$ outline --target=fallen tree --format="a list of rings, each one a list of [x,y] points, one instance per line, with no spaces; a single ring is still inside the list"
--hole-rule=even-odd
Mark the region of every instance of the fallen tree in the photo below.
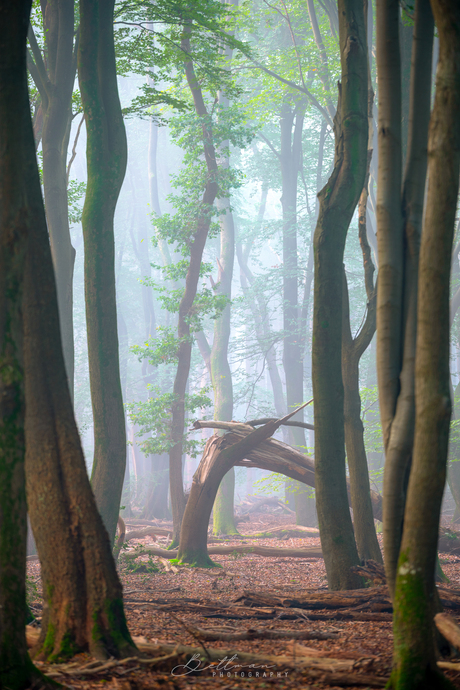
[[[271,420],[257,429],[249,424],[208,420],[194,422],[193,429],[214,428],[228,431],[224,436],[214,435],[207,441],[200,464],[194,476],[183,520],[178,555],[179,562],[200,567],[213,567],[214,563],[209,557],[207,547],[207,532],[210,515],[218,488],[223,477],[232,466],[256,467],[285,475],[313,487],[315,486],[315,469],[313,460],[291,447],[271,437],[280,426],[284,424],[303,407],[276,421]],[[381,519],[381,497],[372,491],[372,500],[375,518]]]
[[[283,558],[283,557],[312,558],[322,558],[322,552],[321,547],[311,547],[302,549],[292,548],[280,548],[264,546],[251,545],[245,546],[232,545],[228,546],[212,546],[207,549],[207,553],[213,555],[252,554],[261,556]],[[169,550],[151,546],[125,553],[124,557],[129,560],[133,560],[141,555],[147,554],[169,559],[179,557],[180,550]],[[203,567],[209,567],[209,563],[206,563]],[[209,560],[213,567],[217,566]]]

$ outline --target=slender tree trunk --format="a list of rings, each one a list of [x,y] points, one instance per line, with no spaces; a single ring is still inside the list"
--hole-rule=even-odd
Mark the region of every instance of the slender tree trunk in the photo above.
[[[434,580],[440,512],[445,480],[451,405],[449,373],[449,285],[452,245],[459,184],[460,150],[460,6],[456,0],[431,0],[441,46],[437,71],[435,103],[430,123],[428,146],[428,186],[420,254],[417,339],[415,374],[416,415],[413,458],[407,496],[403,535],[399,557],[394,602],[394,666],[390,687],[407,690],[426,688],[434,689],[453,687],[437,670],[433,618],[436,588]],[[416,13],[422,11],[422,1],[416,5]]]
[[[403,187],[397,187],[395,181],[401,182],[400,108],[396,101],[400,96],[397,91],[399,80],[393,71],[400,68],[396,55],[398,49],[399,5],[395,5],[392,0],[381,0],[378,5],[378,61],[380,95],[379,100],[379,178],[377,209],[379,256],[379,279],[377,303],[377,368],[379,384],[379,397],[386,458],[384,480],[384,534],[385,566],[390,592],[393,592],[403,524],[406,488],[411,459],[415,418],[414,377],[417,310],[418,261],[427,160],[426,150],[430,106],[431,56],[433,33],[433,22],[428,0],[419,4],[414,30],[410,107],[410,121],[406,168]]]
[[[231,330],[231,306],[229,302],[220,316],[214,323],[214,337],[210,360],[211,364],[212,383],[214,392],[214,418],[220,420],[230,421],[233,416],[233,394],[232,375],[228,360],[228,352]],[[225,214],[220,217],[221,230],[220,241],[220,254],[218,278],[218,294],[224,295],[230,302],[234,263],[235,249],[235,233],[233,215],[230,206],[230,198],[218,199],[216,203],[219,212]],[[213,512],[213,528],[214,534],[238,534],[234,519],[235,471],[233,466],[222,481],[216,496]],[[229,101],[225,93],[220,91],[218,95],[218,99],[221,109],[228,109]],[[224,154],[219,164],[222,169],[229,169],[229,158]],[[230,63],[233,51],[229,45],[225,50],[226,60]],[[229,148],[230,143],[227,139],[222,145],[223,152]],[[238,0],[231,0],[230,4],[234,6],[238,5]]]
[[[66,164],[71,119],[72,97],[76,71],[76,57],[74,53],[74,0],[63,0],[59,2],[47,2],[44,19],[48,75],[52,86],[49,90],[49,99],[44,118],[42,137],[43,165],[43,184],[45,199],[45,206],[58,294],[58,301],[63,350],[70,390],[73,398],[74,378],[73,290],[73,278],[75,251],[71,244],[68,211]]]
[[[280,159],[282,178],[283,240],[283,361],[286,383],[286,395],[288,412],[296,408],[303,402],[304,396],[303,373],[303,340],[300,327],[298,295],[298,286],[299,280],[297,254],[297,200],[298,178],[301,162],[301,146],[304,118],[304,112],[298,108],[294,112],[286,102],[282,108],[280,122],[281,145],[280,150]],[[297,483],[292,486],[297,524],[306,525],[308,521],[306,489]],[[291,445],[305,449],[306,443],[304,429],[292,426],[289,431]],[[298,414],[298,421],[303,421],[303,411]]]
[[[87,130],[87,161],[88,181],[82,221],[85,249],[85,293],[90,381],[94,426],[94,457],[91,481],[98,506],[113,544],[119,511],[126,461],[126,435],[119,367],[115,282],[114,247],[114,215],[117,201],[126,170],[127,153],[126,136],[118,93],[113,34],[113,20],[114,0],[80,0],[81,36],[78,59],[80,88]]]
[[[185,396],[190,367],[192,344],[190,326],[188,318],[196,295],[203,252],[208,234],[211,220],[209,209],[213,205],[218,191],[216,179],[217,165],[212,136],[212,130],[200,86],[194,71],[193,62],[185,62],[185,71],[187,80],[194,102],[196,113],[202,119],[203,147],[208,173],[208,180],[202,198],[203,213],[198,219],[190,246],[190,261],[185,283],[185,288],[178,310],[178,361],[173,390],[174,402],[172,407],[171,434],[173,445],[169,454],[171,503],[173,518],[173,537],[172,546],[176,546],[179,542],[182,520],[185,508],[185,499],[183,487],[182,459],[183,439],[185,420]],[[190,55],[190,28],[185,26],[181,45],[185,54]]]
[[[62,2],[42,2],[43,25],[46,53],[46,61],[42,55],[32,25],[29,28],[29,42],[28,65],[31,76],[40,94],[40,103],[34,128],[36,144],[42,139],[43,165],[43,184],[49,233],[58,292],[61,331],[68,379],[72,398],[74,383],[73,287],[73,278],[75,251],[71,244],[68,211],[66,163],[71,121],[72,95],[76,71],[76,53],[78,42],[78,34],[74,46],[74,0],[62,0]]]
[[[219,318],[215,320],[213,345],[211,352],[211,368],[214,393],[214,418],[218,420],[231,421],[233,414],[233,396],[232,375],[228,360],[228,350],[231,326],[231,305],[227,304]],[[229,199],[227,198],[218,201],[219,211],[226,213],[221,218],[221,245],[218,280],[218,292],[230,300],[235,248],[235,236],[233,219]],[[213,530],[215,534],[238,534],[234,521],[234,505],[235,471],[233,466],[222,481],[217,494],[213,512]]]
[[[361,400],[359,390],[359,360],[370,343],[375,332],[376,292],[372,286],[366,319],[358,335],[352,339],[350,324],[348,290],[345,272],[344,273],[342,356],[342,373],[344,388],[344,420],[345,442],[350,477],[351,499],[355,537],[360,560],[372,559],[382,564],[383,561],[375,529],[370,491],[369,474],[364,439],[364,429],[361,417]],[[370,261],[370,249],[367,243],[364,224],[364,228],[360,227],[360,238],[365,240],[365,261]]]
[[[24,275],[28,236],[35,228],[35,219],[28,192],[28,182],[36,172],[33,134],[30,117],[26,64],[26,39],[31,3],[27,1],[12,3],[7,0],[1,0],[0,7],[0,667],[0,687],[12,690],[25,690],[31,686],[51,687],[34,667],[28,655],[25,636],[26,592],[25,586],[27,529],[24,457],[25,453],[24,432],[25,400],[24,391],[22,300]]]
[[[320,210],[314,237],[315,263],[312,368],[315,426],[316,500],[321,539],[330,589],[353,588],[362,586],[360,578],[351,574],[350,567],[359,562],[348,505],[346,489],[344,436],[344,398],[341,361],[342,321],[342,292],[343,254],[348,227],[360,196],[366,174],[368,134],[367,107],[367,41],[363,2],[359,0],[339,0],[339,17],[342,84],[335,121],[336,153],[333,172],[326,186],[320,193]]]

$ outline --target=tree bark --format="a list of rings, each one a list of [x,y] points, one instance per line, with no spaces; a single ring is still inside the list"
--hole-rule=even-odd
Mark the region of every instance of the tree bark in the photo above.
[[[91,481],[98,506],[112,543],[115,536],[126,464],[126,434],[119,366],[114,251],[114,215],[118,197],[126,170],[127,152],[126,136],[118,93],[113,32],[114,0],[80,0],[81,36],[78,58],[79,80],[87,132],[87,165],[88,181],[82,219],[85,253],[85,294],[90,382],[94,427],[94,456]]]
[[[460,5],[454,0],[432,0],[431,4],[439,37],[440,51],[436,80],[435,102],[429,128],[428,151],[428,184],[420,254],[415,382],[416,415],[413,457],[404,518],[404,529],[398,563],[394,601],[394,665],[390,687],[407,690],[424,687],[437,688],[452,687],[437,669],[433,619],[436,599],[435,574],[440,509],[445,482],[451,405],[449,370],[449,290],[451,256],[459,182],[460,154]],[[428,12],[421,0],[416,4],[416,28],[418,13]]]
[[[216,206],[221,214],[220,221],[221,230],[220,239],[220,252],[217,293],[226,297],[229,302],[214,323],[214,336],[210,359],[211,367],[211,376],[214,393],[214,418],[231,421],[233,414],[233,395],[232,374],[228,360],[228,352],[231,330],[231,287],[233,275],[235,248],[235,233],[233,216],[229,196],[216,200]],[[224,534],[238,534],[234,519],[235,471],[232,467],[222,481],[216,496],[213,513],[213,531],[215,535]],[[219,91],[218,99],[221,109],[227,109],[230,104],[225,92]],[[224,153],[220,161],[220,166],[223,170],[229,168],[229,158]],[[228,45],[225,50],[225,57],[230,63],[233,51]],[[227,139],[222,145],[222,151],[228,150],[230,143]],[[231,4],[237,6],[238,0],[232,0]]]
[[[340,0],[339,7],[342,78],[341,94],[335,119],[336,153],[333,172],[326,186],[319,194],[320,210],[314,237],[315,265],[312,364],[315,429],[316,500],[321,539],[330,589],[349,589],[361,586],[360,578],[351,573],[350,567],[359,563],[348,504],[346,489],[344,436],[344,398],[341,364],[342,317],[342,273],[343,255],[347,231],[362,189],[366,172],[368,135],[367,106],[367,39],[363,3],[359,0]]]
[[[315,487],[315,464],[311,459],[296,449],[269,437],[275,431],[270,431],[268,424],[275,425],[275,429],[286,422],[286,417],[281,420],[268,420],[265,427],[267,436],[253,436],[251,426],[234,422],[196,421],[193,428],[220,428],[230,431],[224,437],[214,435],[207,442],[200,465],[195,473],[183,520],[179,550],[179,558],[182,562],[197,565],[211,565],[206,549],[208,523],[218,485],[224,475],[232,465],[249,468],[256,467],[281,474],[311,487]],[[376,518],[381,519],[381,498],[372,491],[373,510]],[[350,490],[348,484],[348,501],[350,502]],[[245,444],[239,443],[245,438]]]
[[[171,437],[174,444],[169,453],[170,465],[170,485],[174,532],[171,546],[176,546],[179,542],[182,520],[185,508],[185,498],[183,489],[182,460],[183,437],[185,422],[185,396],[190,367],[192,345],[190,327],[188,319],[196,294],[203,252],[208,234],[211,220],[209,211],[215,200],[218,190],[216,178],[217,170],[216,155],[213,142],[211,126],[200,86],[191,61],[184,62],[187,81],[193,98],[196,113],[202,120],[203,150],[208,172],[208,179],[203,193],[201,206],[203,211],[197,221],[190,244],[190,261],[185,283],[185,287],[179,307],[178,318],[178,361],[173,390],[175,399],[172,406]],[[181,46],[185,55],[190,55],[190,26],[185,26]]]
[[[58,2],[41,2],[44,35],[46,43],[46,62],[42,56],[32,26],[29,27],[29,42],[32,53],[28,53],[29,71],[40,94],[41,102],[37,120],[37,136],[41,134],[43,158],[43,183],[47,220],[57,286],[61,333],[70,391],[73,399],[74,379],[73,287],[73,278],[75,251],[71,244],[68,211],[67,186],[67,154],[72,115],[72,95],[77,67],[76,54],[78,43],[78,34],[74,46],[74,0],[62,0]]]
[[[28,133],[4,141],[14,141],[16,149],[24,141],[24,160],[15,174],[22,177],[28,206],[30,232],[27,245],[22,308],[24,335],[24,358],[26,469],[28,507],[42,567],[44,606],[39,646],[44,656],[53,660],[69,657],[77,650],[87,650],[98,656],[132,654],[135,649],[126,626],[122,600],[122,591],[111,554],[110,545],[91,492],[68,386],[61,344],[58,308],[49,239],[43,206],[32,132],[30,123]],[[24,110],[29,115],[25,74],[21,98]],[[14,91],[7,110],[13,116]],[[8,3],[9,7],[17,7],[19,3]],[[21,189],[19,183],[12,189]],[[10,28],[6,21],[2,26]],[[18,622],[23,625],[22,615]]]
[[[380,563],[383,562],[374,524],[367,459],[364,441],[364,429],[361,417],[361,400],[359,390],[359,362],[362,355],[367,348],[375,332],[376,292],[373,288],[369,296],[368,308],[365,322],[357,336],[352,338],[350,324],[348,290],[345,272],[344,273],[342,356],[342,373],[344,388],[344,420],[345,442],[350,477],[351,501],[353,512],[353,523],[359,558],[363,561],[371,559]],[[360,239],[364,244],[365,262],[371,263],[373,273],[374,268],[370,260],[370,250],[366,237],[366,227],[360,227]]]
[[[74,50],[74,0],[60,0],[60,2],[44,2],[44,33],[46,42],[47,74],[50,82],[48,90],[48,101],[44,116],[42,136],[43,166],[43,185],[45,200],[45,206],[58,294],[58,302],[63,350],[70,390],[73,399],[74,379],[73,289],[73,279],[75,251],[71,243],[69,226],[66,169],[68,144],[71,124],[72,96],[76,72],[76,50]]]
[[[431,56],[433,33],[432,15],[427,0],[419,6],[414,29],[410,106],[409,138],[403,187],[397,187],[401,180],[400,106],[396,102],[400,96],[397,77],[392,71],[399,69],[395,55],[398,51],[399,6],[388,0],[378,4],[378,71],[384,75],[380,84],[379,113],[379,174],[377,207],[379,268],[379,281],[377,301],[377,365],[380,405],[385,452],[384,497],[384,536],[385,564],[390,593],[393,593],[403,522],[406,488],[411,459],[415,418],[414,375],[417,322],[417,296],[418,262],[426,172],[428,123],[430,110]]]
[[[31,3],[26,1],[12,3],[7,0],[0,2],[0,363],[0,687],[21,690],[34,686],[52,688],[33,665],[28,654],[25,635],[26,597],[25,577],[26,571],[27,514],[25,484],[25,457],[24,423],[25,411],[22,304],[24,274],[28,236],[35,228],[35,214],[28,187],[31,178],[37,176],[34,141],[30,115],[26,63],[26,39]]]
[[[222,478],[233,466],[242,461],[251,450],[275,433],[285,419],[272,421],[255,430],[245,424],[241,435],[237,435],[232,433],[221,436],[215,435],[208,440],[199,466],[194,475],[189,498],[187,502],[181,529],[178,556],[180,562],[199,567],[213,567],[213,563],[207,554],[207,530],[212,509],[217,491]],[[200,428],[196,422],[194,428]]]

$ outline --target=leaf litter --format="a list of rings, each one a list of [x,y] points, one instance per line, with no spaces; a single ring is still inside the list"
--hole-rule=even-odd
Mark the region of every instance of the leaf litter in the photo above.
[[[124,588],[125,610],[130,631],[141,652],[142,659],[95,661],[87,654],[79,654],[67,664],[55,665],[36,662],[40,669],[65,686],[77,690],[111,689],[116,690],[189,690],[201,688],[205,690],[261,689],[299,690],[339,688],[360,689],[384,686],[391,670],[392,640],[391,613],[379,614],[384,620],[344,620],[327,608],[328,620],[317,620],[326,609],[283,608],[276,606],[245,605],[258,595],[271,601],[295,601],[307,595],[328,594],[324,560],[286,557],[266,557],[236,553],[229,555],[216,555],[211,558],[219,567],[208,569],[171,566],[166,559],[141,555],[135,562],[146,567],[133,572],[131,564],[120,559],[119,572]],[[292,523],[292,517],[265,513],[251,514],[249,521],[238,526],[243,537],[226,539],[226,544],[236,546],[254,541],[244,538]],[[31,608],[39,620],[41,609],[40,567],[38,562],[29,562],[27,566]],[[307,536],[300,538],[259,538],[256,544],[282,548],[319,547],[319,537]],[[450,582],[445,588],[458,593],[460,586],[459,557],[451,554],[441,554],[442,567]],[[152,536],[129,541],[129,549],[152,544]],[[449,670],[445,672],[453,684],[460,689],[460,663],[459,671]],[[155,537],[159,547],[168,545],[168,536]],[[460,623],[460,608],[448,612]]]

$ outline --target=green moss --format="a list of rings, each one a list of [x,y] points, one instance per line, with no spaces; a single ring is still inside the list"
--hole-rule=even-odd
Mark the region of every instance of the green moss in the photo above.
[[[51,654],[54,648],[56,631],[55,626],[51,623],[48,624],[47,632],[43,646],[42,651],[47,659]]]
[[[191,550],[192,551],[186,551],[178,558],[171,561],[179,565],[188,565],[189,567],[210,568],[223,567],[218,564],[212,561],[207,552]]]
[[[441,690],[453,687],[447,679],[435,668],[435,656],[432,615],[432,610],[425,589],[425,582],[422,572],[412,565],[409,556],[409,550],[401,552],[398,564],[396,587],[394,602],[394,668],[387,687],[397,690]]]
[[[49,656],[47,660],[51,663],[57,663],[62,662],[71,658],[82,650],[76,645],[74,637],[68,630],[62,638],[58,652]]]

